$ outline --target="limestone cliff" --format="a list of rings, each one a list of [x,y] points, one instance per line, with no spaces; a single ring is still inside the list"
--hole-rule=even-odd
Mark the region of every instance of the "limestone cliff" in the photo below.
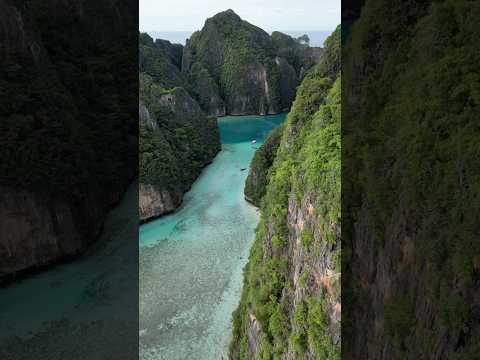
[[[299,80],[312,64],[315,56],[311,49],[287,35],[277,32],[270,36],[262,30],[242,20],[233,11],[229,10],[207,20],[203,29],[191,36],[183,50],[181,45],[172,44],[164,40],[154,40],[146,34],[140,34],[139,41],[140,101],[140,156],[141,192],[140,215],[142,221],[173,211],[180,205],[183,194],[190,186],[202,167],[210,161],[219,149],[218,130],[204,113],[213,116],[255,114],[273,114],[290,109]],[[265,181],[265,175],[260,175],[258,181]]]
[[[173,190],[164,188],[160,185],[140,184],[139,191],[139,217],[142,222],[174,211],[181,203],[183,195],[185,189]]]
[[[240,304],[234,315],[233,339],[230,348],[230,359],[340,359],[340,331],[341,306],[340,299],[340,132],[340,73],[332,74],[327,70],[340,65],[321,62],[308,72],[298,90],[294,104],[281,134],[281,138],[272,163],[269,155],[265,155],[267,148],[260,149],[256,155],[258,164],[252,166],[249,182],[254,180],[260,171],[267,184],[261,203],[261,219],[256,232],[256,237],[245,271],[244,286]],[[335,61],[339,61],[340,28],[327,41],[325,54]],[[276,134],[266,142],[274,147]]]
[[[139,72],[148,74],[158,85],[165,88],[180,87],[187,87],[187,80],[180,70],[183,53],[183,46],[179,44],[172,44],[165,40],[158,39],[154,41],[147,33],[139,33]]]
[[[14,186],[0,186],[0,234],[0,247],[1,267],[0,279],[10,277],[64,260],[69,259],[85,250],[87,246],[94,242],[102,228],[102,221],[106,212],[105,204],[113,204],[119,202],[121,193],[112,193],[110,199],[98,198],[99,194],[94,191],[84,193],[82,200],[73,201],[60,196],[55,196]]]
[[[146,221],[173,211],[181,204],[183,196],[198,176],[203,167],[209,163],[220,149],[219,133],[216,119],[207,117],[196,100],[190,95],[188,83],[178,67],[181,60],[179,46],[158,39],[155,43],[147,34],[140,34],[140,102],[139,106],[140,146],[140,177],[139,210],[140,221]]]
[[[52,2],[37,1],[17,2],[7,0],[0,2],[0,90],[3,101],[0,107],[0,213],[0,280],[67,258],[84,250],[99,235],[107,210],[117,202],[136,173],[136,96],[134,72],[136,35],[124,30],[135,23],[135,10],[128,2],[94,1],[89,0],[81,2],[67,0]]]
[[[139,108],[144,110],[144,116],[140,117],[140,196],[139,200],[140,220],[145,221],[173,211],[180,205],[184,194],[198,176],[203,167],[209,163],[220,149],[219,133],[216,118],[207,118],[200,108],[197,102],[182,88],[176,88],[167,91],[158,89],[154,83],[142,80],[146,103]],[[147,75],[143,75],[141,79],[147,79]]]
[[[478,118],[480,102],[479,28],[480,4],[474,1],[422,1],[414,2],[370,0],[365,2],[360,18],[351,28],[345,54],[342,59],[344,68],[343,145],[342,192],[344,196],[342,215],[344,278],[349,281],[344,284],[343,303],[347,313],[342,334],[343,349],[342,357],[350,359],[477,359],[480,355],[480,286],[479,195],[480,154]]]
[[[299,82],[300,73],[312,65],[312,55],[307,46],[300,44],[287,35],[276,32],[273,38],[263,30],[243,20],[230,9],[206,20],[202,30],[193,34],[185,46],[182,64],[182,71],[189,79],[202,107],[211,115],[220,115],[275,114],[289,109],[294,98],[295,90]]]

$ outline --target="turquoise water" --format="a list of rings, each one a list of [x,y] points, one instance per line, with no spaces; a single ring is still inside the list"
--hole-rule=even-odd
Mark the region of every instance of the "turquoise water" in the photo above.
[[[102,236],[87,252],[74,261],[52,267],[50,270],[41,272],[0,289],[0,359],[67,359],[72,360],[89,359],[93,360],[114,359],[131,359],[138,350],[137,336],[138,292],[137,236],[138,232],[138,186],[135,184],[130,187],[119,206],[110,212],[106,220]]]
[[[250,247],[254,238],[254,231],[259,219],[258,210],[244,200],[243,191],[249,165],[255,151],[261,144],[270,131],[284,121],[286,114],[262,117],[257,116],[227,117],[219,119],[222,144],[222,150],[211,165],[206,168],[185,197],[182,207],[176,212],[140,227],[140,358],[160,360],[215,360],[226,359],[231,330],[231,313],[237,306],[241,293],[242,271],[247,261]],[[253,139],[257,140],[256,144],[250,143]]]

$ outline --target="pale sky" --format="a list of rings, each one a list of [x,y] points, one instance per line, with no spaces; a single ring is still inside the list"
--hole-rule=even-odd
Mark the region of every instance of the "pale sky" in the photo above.
[[[201,29],[206,19],[220,12],[231,8],[243,19],[267,31],[280,30],[304,31],[321,30],[334,30],[341,20],[341,0],[196,0],[139,0],[140,17],[139,21],[140,31],[192,31]]]

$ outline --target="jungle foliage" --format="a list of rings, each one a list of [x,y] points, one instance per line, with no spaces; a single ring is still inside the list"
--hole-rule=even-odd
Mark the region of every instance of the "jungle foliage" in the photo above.
[[[340,73],[330,76],[332,68],[339,69],[339,64],[333,65],[324,60],[309,71],[299,88],[293,106],[281,135],[281,140],[272,165],[260,170],[267,175],[266,191],[261,202],[261,219],[256,232],[256,238],[245,271],[245,281],[240,305],[234,313],[234,333],[229,355],[233,359],[248,359],[247,332],[249,314],[253,314],[260,324],[262,331],[261,347],[259,351],[261,359],[280,359],[288,351],[294,351],[299,359],[308,358],[338,359],[340,355],[340,345],[334,345],[326,330],[328,323],[322,299],[315,295],[294,309],[289,292],[292,286],[292,265],[288,250],[290,241],[295,241],[288,218],[288,204],[292,196],[299,202],[308,195],[318,199],[313,209],[321,225],[325,240],[315,240],[311,229],[305,230],[302,239],[307,252],[314,251],[320,241],[337,241],[337,228],[340,223]],[[326,52],[339,52],[340,32],[340,27],[332,35]],[[269,149],[261,149],[256,155],[256,162],[266,164],[264,153]],[[329,55],[329,59],[339,62],[339,56]],[[308,281],[306,273],[303,283]]]

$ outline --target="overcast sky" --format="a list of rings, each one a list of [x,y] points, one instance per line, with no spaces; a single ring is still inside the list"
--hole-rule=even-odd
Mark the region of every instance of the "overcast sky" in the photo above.
[[[231,8],[243,19],[268,31],[277,30],[332,30],[340,23],[341,5],[341,0],[196,0],[139,0],[140,10],[140,31],[191,31],[201,29],[206,19],[221,11]]]

